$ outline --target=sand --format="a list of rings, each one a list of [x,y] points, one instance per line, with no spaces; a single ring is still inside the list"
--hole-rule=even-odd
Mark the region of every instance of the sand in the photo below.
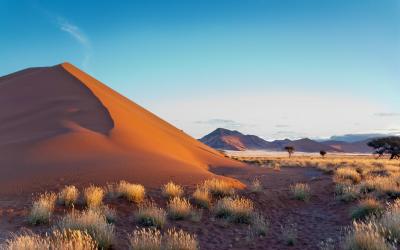
[[[92,183],[101,185],[122,179],[134,182],[139,182],[147,186],[154,187],[171,180],[184,184],[193,184],[216,175],[209,170],[220,167],[241,168],[243,164],[226,158],[217,151],[205,145],[121,95],[69,63],[64,63],[53,67],[33,68],[17,72],[0,78],[0,194],[40,191],[47,187],[53,189],[67,184],[84,185]]]

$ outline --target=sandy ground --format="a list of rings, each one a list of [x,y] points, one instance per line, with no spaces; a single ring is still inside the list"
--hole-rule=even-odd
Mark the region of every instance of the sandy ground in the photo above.
[[[204,211],[200,222],[183,221],[175,222],[169,221],[165,229],[172,227],[181,228],[189,232],[197,234],[202,249],[316,249],[320,241],[332,238],[337,242],[344,226],[349,225],[351,221],[349,214],[352,204],[344,204],[334,199],[334,186],[331,177],[313,168],[288,168],[282,167],[280,171],[264,168],[251,167],[242,170],[234,169],[218,169],[218,173],[237,178],[244,183],[248,183],[256,177],[262,181],[264,189],[261,194],[252,194],[245,190],[239,191],[240,194],[249,198],[255,202],[257,210],[267,217],[271,223],[269,231],[267,236],[249,240],[247,225],[229,224],[223,220],[215,219],[209,211]],[[39,232],[47,231],[49,226],[32,227],[27,224],[26,219],[30,203],[29,196],[25,200],[20,197],[11,197],[0,200],[0,238],[4,239],[10,231],[18,232],[23,226]],[[126,249],[126,233],[132,231],[136,226],[134,220],[133,213],[138,207],[122,199],[109,199],[104,202],[118,211],[118,219],[116,223],[117,232],[119,241],[115,249]],[[298,182],[305,182],[310,185],[312,193],[310,201],[306,202],[295,200],[290,197],[289,186]],[[298,236],[294,246],[287,246],[282,239],[281,225],[285,225],[289,221],[297,224]],[[166,200],[160,196],[160,189],[149,189],[148,195],[160,205],[165,208]],[[191,185],[185,187],[187,197],[195,187]],[[57,217],[65,212],[62,207],[57,207]]]

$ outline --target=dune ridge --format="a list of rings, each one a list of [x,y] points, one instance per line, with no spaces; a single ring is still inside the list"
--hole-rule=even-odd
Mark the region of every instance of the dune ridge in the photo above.
[[[82,185],[89,183],[101,184],[122,179],[139,182],[149,186],[157,186],[171,179],[184,184],[191,184],[216,175],[209,171],[209,167],[242,167],[242,164],[224,157],[217,151],[203,144],[126,98],[69,63],[49,67],[28,69],[0,78],[0,188],[2,192],[31,190],[35,188],[43,188],[43,182],[47,185],[63,185],[67,183]]]

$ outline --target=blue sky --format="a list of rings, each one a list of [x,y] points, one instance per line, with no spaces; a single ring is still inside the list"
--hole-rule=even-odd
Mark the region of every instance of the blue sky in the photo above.
[[[52,65],[69,61],[133,100],[197,138],[219,126],[237,129],[246,133],[256,134],[268,139],[278,138],[325,137],[336,134],[380,132],[400,134],[400,1],[396,0],[209,0],[71,1],[0,0],[0,76],[28,67]]]

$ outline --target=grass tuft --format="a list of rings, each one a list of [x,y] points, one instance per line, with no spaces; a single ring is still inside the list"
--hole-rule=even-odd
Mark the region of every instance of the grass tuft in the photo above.
[[[136,203],[142,203],[145,197],[145,189],[143,185],[138,184],[134,184],[124,181],[119,181],[117,188],[116,186],[116,191],[118,196],[126,198],[127,200]]]
[[[163,196],[169,198],[180,197],[182,196],[184,192],[182,187],[181,186],[176,184],[171,181],[172,182],[169,182],[162,187],[162,192]]]
[[[105,191],[100,187],[98,187],[91,185],[91,186],[86,188],[84,191],[84,198],[87,206],[90,208],[98,207],[102,205],[102,203]]]
[[[142,226],[150,227],[161,228],[165,225],[166,219],[166,213],[164,209],[157,207],[155,203],[153,202],[148,202],[143,204],[139,205],[139,208],[135,215],[135,221]]]
[[[192,199],[195,204],[203,208],[209,208],[211,205],[211,200],[210,193],[208,189],[202,186],[199,187],[198,186],[192,196]]]
[[[162,248],[162,237],[160,231],[156,229],[151,229],[141,228],[143,229],[138,229],[134,230],[131,234],[128,235],[129,245],[129,249],[134,250],[161,250]]]
[[[214,178],[214,179],[207,180],[203,183],[203,187],[209,190],[209,191],[213,196],[217,197],[221,197],[234,195],[235,191],[233,186],[231,183],[224,180]]]
[[[66,186],[59,192],[58,197],[58,202],[63,205],[68,206],[73,206],[76,202],[79,196],[79,192],[77,188],[75,186],[71,185],[70,186]]]
[[[363,219],[374,214],[377,214],[382,212],[383,210],[383,206],[376,199],[372,198],[368,198],[359,202],[358,206],[352,211],[351,215],[353,219]]]
[[[29,223],[33,225],[49,223],[51,217],[54,211],[56,199],[57,198],[56,194],[52,193],[45,193],[40,195],[33,201],[33,202],[31,210],[29,215],[28,218]]]
[[[162,249],[169,250],[197,250],[199,247],[198,241],[196,236],[185,232],[183,230],[179,230],[179,231],[174,228],[168,230],[166,234],[164,236],[164,248]]]
[[[311,194],[309,185],[305,183],[297,183],[295,184],[290,186],[290,190],[292,194],[293,198],[298,199],[296,200],[308,201],[310,198]]]
[[[219,200],[218,200],[214,208],[214,213],[217,218],[223,218],[228,219],[233,222],[240,223],[250,224],[254,210],[254,206],[252,201],[248,199],[244,198],[233,197],[225,197]]]
[[[177,197],[174,197],[167,203],[167,207],[168,215],[171,219],[178,220],[184,219],[189,217],[191,215],[192,207],[188,200],[184,198]]]

